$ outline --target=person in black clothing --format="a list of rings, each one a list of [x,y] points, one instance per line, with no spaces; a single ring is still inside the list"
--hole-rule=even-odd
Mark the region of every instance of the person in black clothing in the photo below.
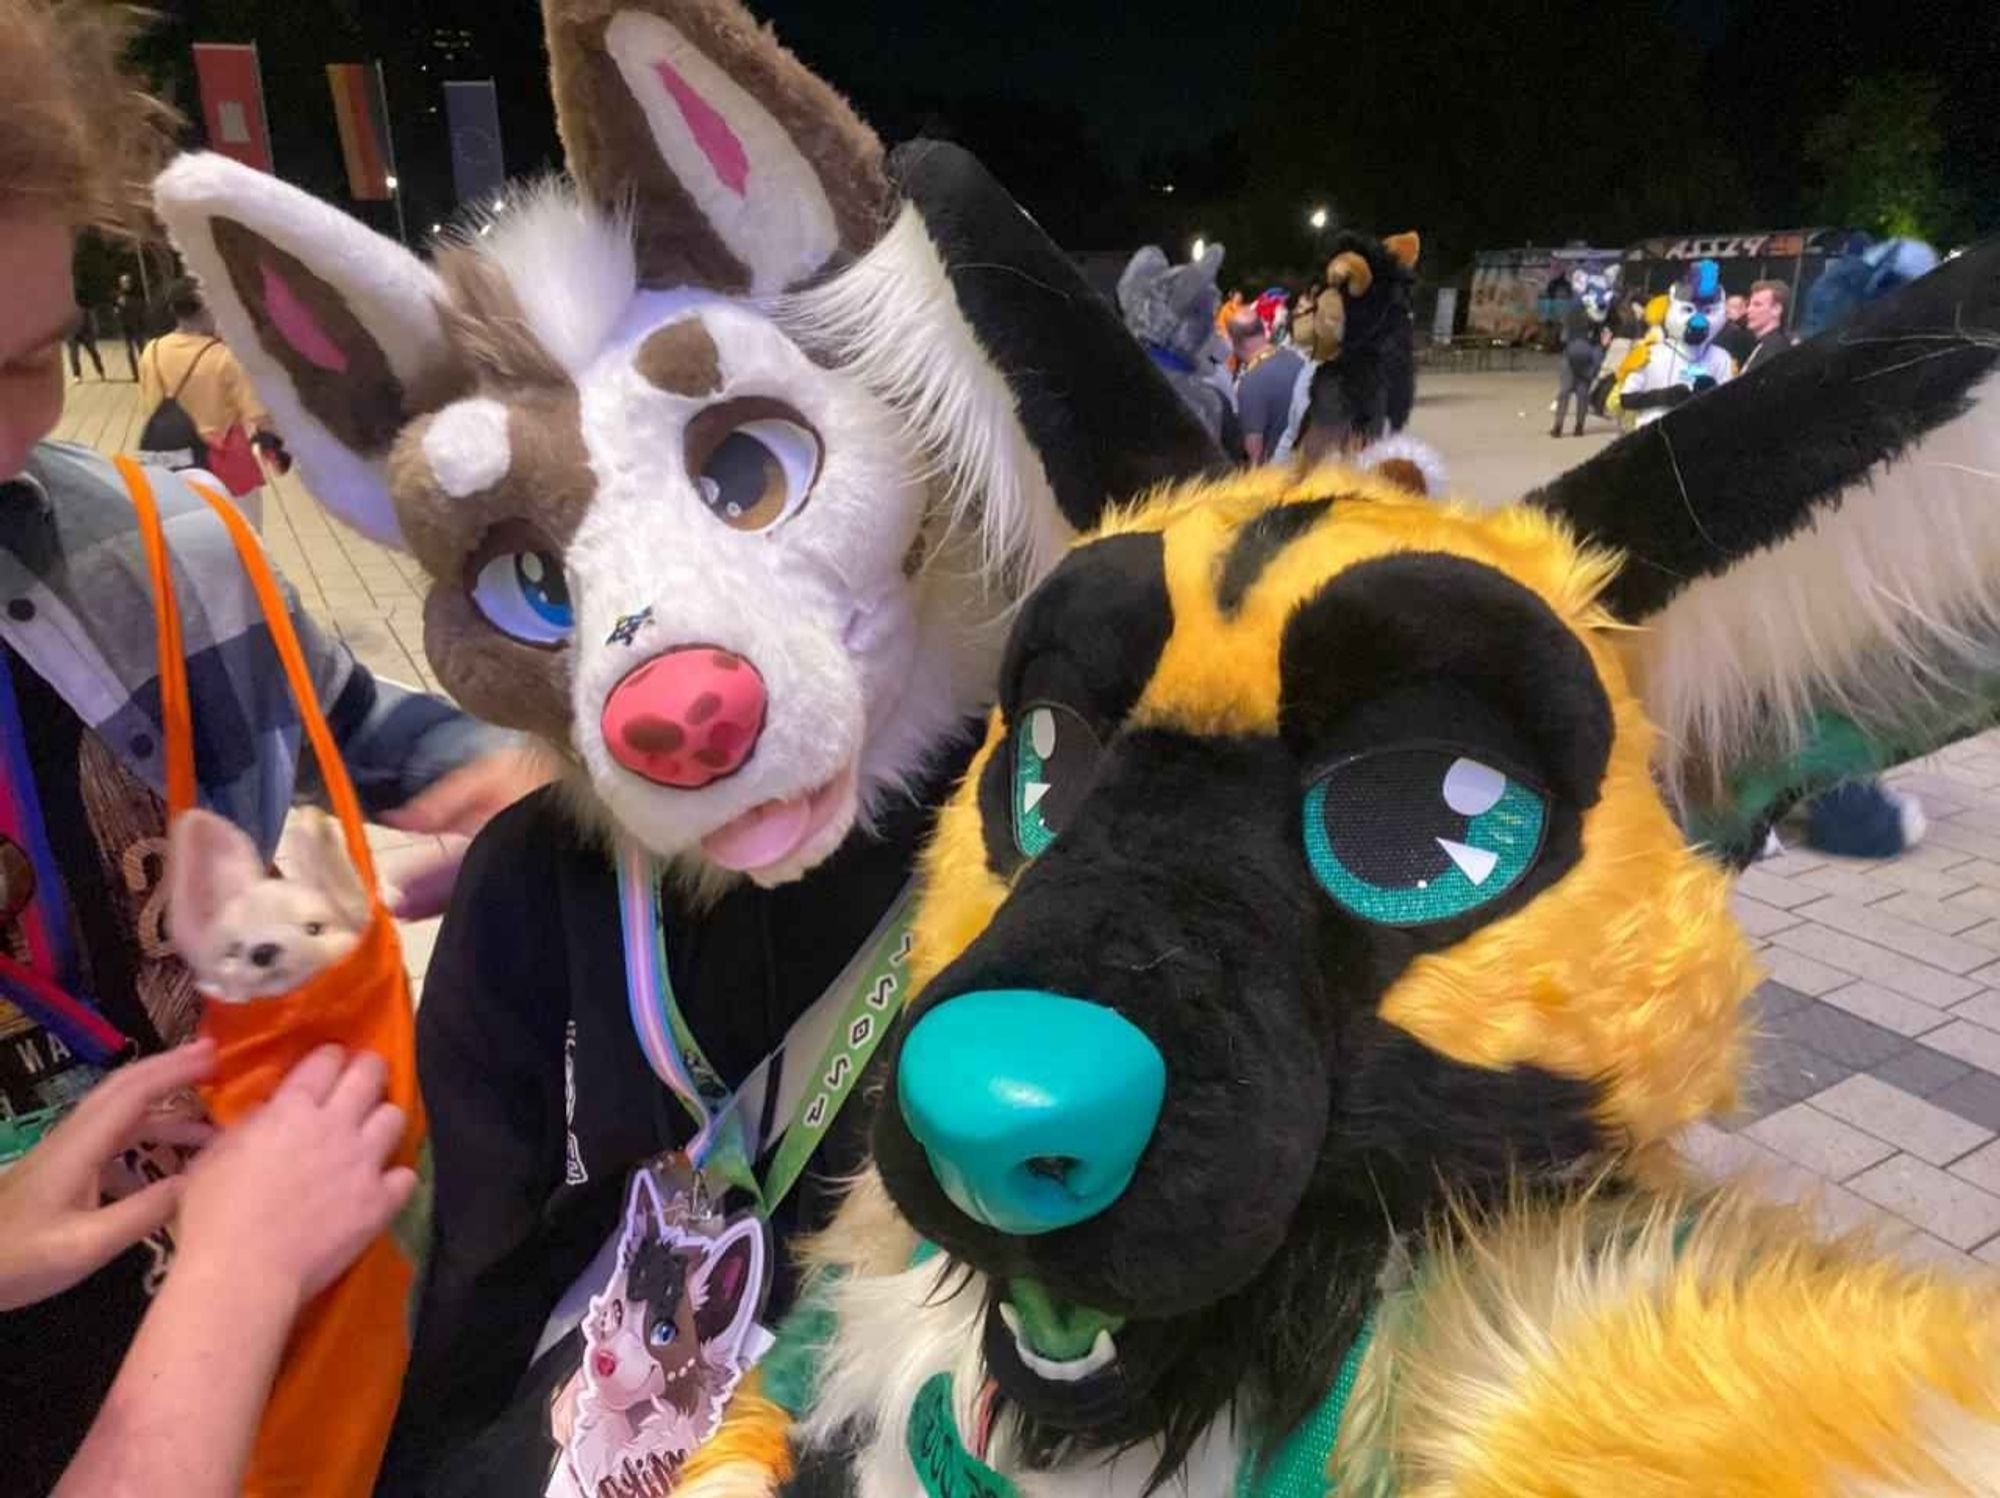
[[[120,274],[113,308],[115,324],[124,343],[132,382],[137,383],[139,355],[150,335],[150,314],[146,300],[134,286],[131,274]]]
[[[1754,284],[1748,301],[1745,323],[1755,342],[1747,356],[1739,361],[1741,373],[1746,373],[1778,353],[1792,346],[1794,340],[1784,326],[1791,288],[1784,282],[1775,280],[1760,280]]]
[[[1564,315],[1563,343],[1555,415],[1550,437],[1562,437],[1567,410],[1572,398],[1575,402],[1574,435],[1583,436],[1591,391],[1603,361],[1610,334],[1607,323],[1594,316],[1584,300],[1580,298],[1571,303]]]
[[[1756,343],[1756,335],[1746,326],[1747,298],[1739,294],[1729,294],[1725,300],[1725,319],[1722,327],[1714,336],[1713,342],[1735,360],[1740,373]]]
[[[81,381],[81,357],[87,354],[100,382],[105,379],[104,367],[96,342],[96,318],[94,309],[81,303],[66,343],[66,348],[72,380]]]

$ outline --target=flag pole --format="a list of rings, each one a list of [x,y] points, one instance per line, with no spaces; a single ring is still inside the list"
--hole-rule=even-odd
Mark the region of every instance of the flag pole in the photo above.
[[[381,108],[384,143],[388,158],[388,173],[387,180],[394,209],[399,241],[406,246],[409,242],[400,177],[396,164],[392,122],[388,111],[385,79],[379,57],[373,64],[376,76],[377,96]]]

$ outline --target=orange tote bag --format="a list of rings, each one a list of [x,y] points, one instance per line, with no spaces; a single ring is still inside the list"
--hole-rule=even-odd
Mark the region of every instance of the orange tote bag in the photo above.
[[[226,527],[254,589],[356,869],[371,899],[372,917],[356,949],[287,996],[235,1004],[206,1001],[200,1030],[218,1043],[218,1070],[203,1092],[211,1117],[226,1127],[266,1100],[294,1064],[323,1043],[378,1053],[389,1066],[388,1099],[405,1110],[409,1123],[394,1163],[416,1168],[425,1130],[416,1074],[413,1012],[396,927],[380,900],[358,800],[320,708],[283,596],[250,526],[226,499],[196,487]],[[306,1307],[292,1335],[262,1422],[244,1489],[253,1498],[362,1498],[371,1492],[395,1411],[409,1353],[407,1316],[415,1265],[386,1230],[343,1276]],[[157,624],[169,818],[194,806],[197,788],[189,688],[170,559],[150,482],[139,465],[121,458],[118,465],[140,518],[152,578]]]

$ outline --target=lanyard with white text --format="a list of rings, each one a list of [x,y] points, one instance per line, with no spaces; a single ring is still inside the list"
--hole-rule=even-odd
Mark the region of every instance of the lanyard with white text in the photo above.
[[[749,1192],[767,1217],[797,1181],[901,1007],[911,940],[912,890],[907,884],[852,959],[779,1044],[732,1094],[708,1060],[674,998],[665,952],[665,925],[660,906],[661,866],[650,855],[627,842],[619,854],[619,895],[630,1014],[634,1033],[653,1070],[687,1109],[698,1130],[685,1150],[692,1163],[720,1181]],[[760,1178],[753,1165],[769,1151],[772,1159]],[[767,1134],[767,1119],[784,1121]]]

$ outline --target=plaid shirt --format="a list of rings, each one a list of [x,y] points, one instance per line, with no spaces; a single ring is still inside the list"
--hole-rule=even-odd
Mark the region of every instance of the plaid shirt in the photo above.
[[[164,767],[152,589],[135,511],[115,469],[94,450],[47,441],[36,448],[23,475],[0,485],[0,639],[40,675],[139,779],[164,794]],[[188,664],[198,779],[204,804],[249,831],[269,857],[298,787],[302,728],[261,612],[225,528],[202,501],[171,473],[151,473],[173,562]],[[442,701],[377,678],[318,628],[285,584],[294,623],[329,723],[365,809],[372,814],[402,803],[449,770],[511,740]]]

